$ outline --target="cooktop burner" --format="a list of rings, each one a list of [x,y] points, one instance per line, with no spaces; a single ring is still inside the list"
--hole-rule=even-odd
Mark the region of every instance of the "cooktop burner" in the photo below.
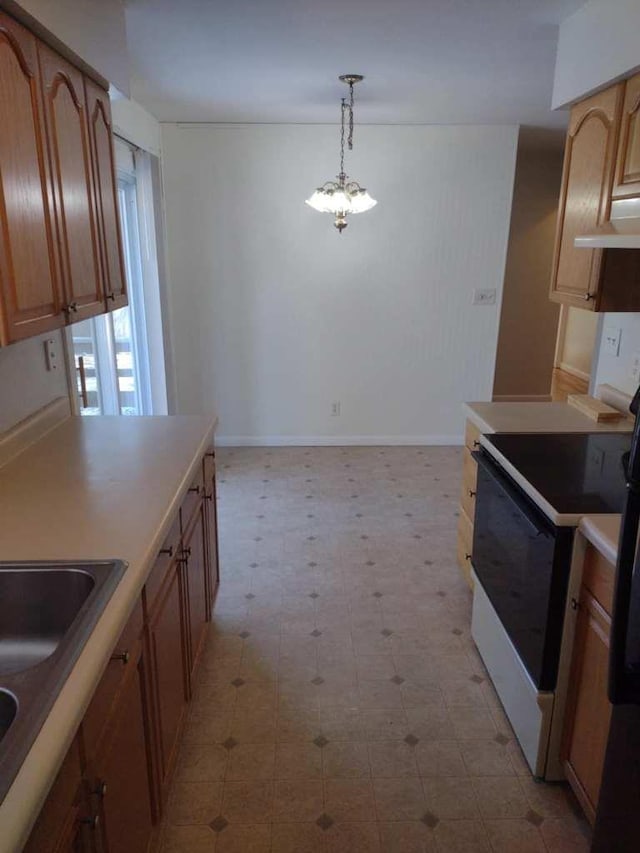
[[[574,514],[605,513],[622,513],[626,492],[626,484],[623,456],[630,450],[631,433],[600,433],[573,434],[494,434],[485,437],[558,513]]]

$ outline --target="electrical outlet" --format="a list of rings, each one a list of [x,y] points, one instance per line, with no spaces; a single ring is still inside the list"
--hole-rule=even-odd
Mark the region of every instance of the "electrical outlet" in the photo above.
[[[611,356],[618,357],[620,352],[620,348],[622,329],[613,327],[605,327],[604,332],[604,351]]]
[[[474,289],[472,303],[474,305],[494,305],[496,302],[496,289],[492,288],[490,289]]]
[[[334,416],[340,416],[341,410],[341,405],[340,401],[336,401],[332,403],[331,408],[331,415]]]
[[[49,371],[56,371],[58,368],[58,351],[56,343],[53,339],[48,339],[44,341],[45,357],[46,369]]]
[[[632,356],[632,360],[630,372],[630,378],[636,382],[640,384],[640,351],[636,351]]]

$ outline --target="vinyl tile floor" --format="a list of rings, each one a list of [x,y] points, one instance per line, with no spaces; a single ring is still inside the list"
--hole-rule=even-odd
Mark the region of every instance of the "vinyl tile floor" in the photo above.
[[[578,853],[589,850],[588,830],[567,787],[534,782],[470,636],[470,594],[455,561],[462,450],[448,447],[356,448],[227,448],[218,452],[219,520],[221,579],[183,740],[162,834],[162,853],[452,853],[456,851],[507,853]]]

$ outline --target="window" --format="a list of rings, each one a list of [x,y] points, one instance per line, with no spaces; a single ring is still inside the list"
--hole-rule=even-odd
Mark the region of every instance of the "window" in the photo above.
[[[166,404],[152,399],[152,390],[146,310],[149,297],[158,300],[157,276],[152,276],[145,293],[145,282],[141,233],[150,234],[154,228],[153,207],[143,196],[145,191],[151,192],[151,184],[140,186],[139,171],[145,176],[150,170],[137,168],[149,155],[136,151],[126,143],[116,140],[116,159],[118,170],[118,197],[129,304],[125,307],[72,325],[68,331],[70,350],[73,354],[79,402],[78,410],[81,415],[146,415],[166,412]],[[140,222],[140,213],[152,221]],[[145,249],[155,252],[155,243]],[[148,293],[155,283],[154,293]],[[160,362],[163,357],[160,343]]]

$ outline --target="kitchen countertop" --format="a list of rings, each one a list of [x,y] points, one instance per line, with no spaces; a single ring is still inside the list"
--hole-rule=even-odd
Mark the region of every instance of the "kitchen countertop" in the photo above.
[[[614,422],[605,422],[599,423],[587,417],[574,407],[562,402],[471,402],[464,404],[463,409],[466,415],[483,433],[574,432],[631,432],[633,425],[633,419],[629,418]]]
[[[127,620],[203,454],[212,443],[216,424],[215,417],[118,417],[68,418],[0,469],[0,554],[3,561],[124,559],[129,566],[101,616],[5,798],[0,807],[0,853],[14,853],[22,847],[106,665],[110,653]]]
[[[617,561],[618,544],[621,522],[621,515],[592,515],[581,518],[579,529],[583,534],[609,562],[615,565]]]

